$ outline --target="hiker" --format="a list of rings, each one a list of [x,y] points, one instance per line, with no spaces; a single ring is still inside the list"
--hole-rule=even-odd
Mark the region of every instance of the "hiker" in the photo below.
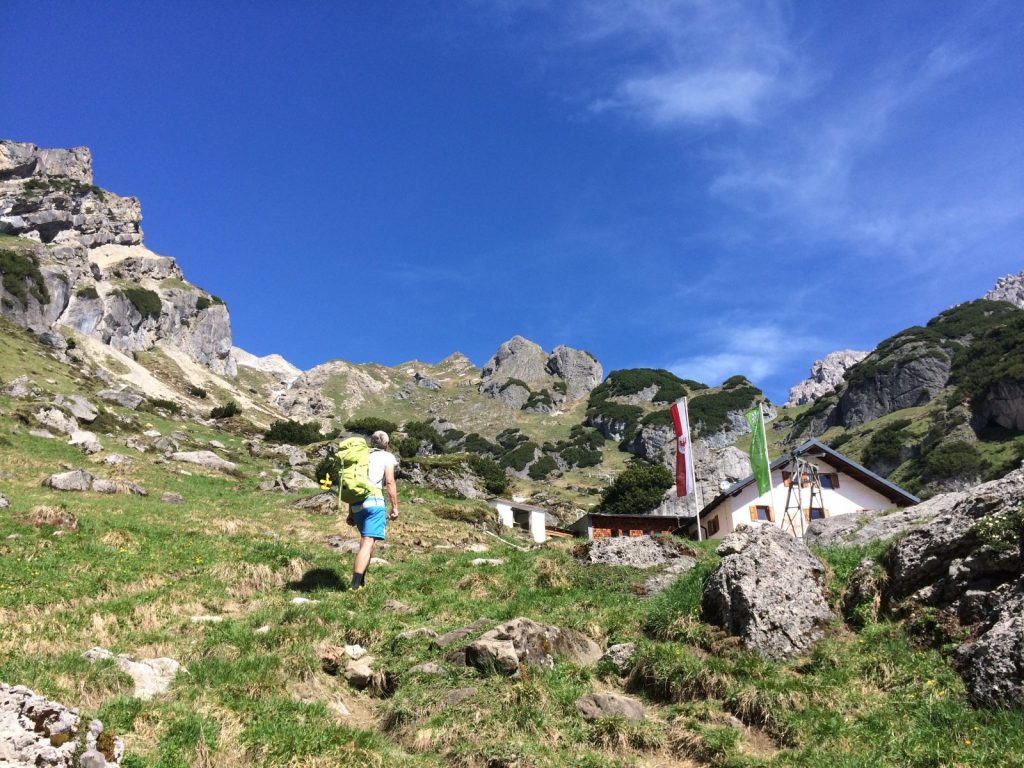
[[[377,431],[371,434],[368,478],[375,491],[361,502],[351,506],[351,520],[361,534],[360,546],[355,559],[352,577],[351,589],[356,590],[363,587],[366,572],[378,540],[384,540],[387,519],[384,492],[385,487],[391,508],[390,519],[397,519],[399,513],[394,470],[399,461],[389,450],[389,435],[383,431]]]

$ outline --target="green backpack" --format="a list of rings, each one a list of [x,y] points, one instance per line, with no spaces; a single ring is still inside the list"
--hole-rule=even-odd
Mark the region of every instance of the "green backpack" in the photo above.
[[[339,496],[342,501],[351,504],[359,503],[369,496],[379,493],[379,489],[371,484],[368,478],[370,449],[365,439],[358,437],[353,437],[341,441],[338,445],[336,456],[342,464]]]

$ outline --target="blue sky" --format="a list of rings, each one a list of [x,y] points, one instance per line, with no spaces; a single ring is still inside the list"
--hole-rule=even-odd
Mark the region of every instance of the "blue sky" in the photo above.
[[[508,338],[519,333],[550,349],[562,343],[591,350],[606,368],[659,366],[712,384],[743,372],[779,402],[815,359],[838,348],[871,348],[886,336],[987,291],[999,276],[1024,270],[1024,6],[1017,2],[731,2],[727,0],[508,0],[449,2],[6,2],[0,8],[5,34],[0,56],[0,136],[47,146],[87,145],[93,150],[96,184],[142,201],[146,245],[178,259],[189,279],[228,301],[236,344],[256,354],[280,353],[304,369],[331,358],[394,364],[414,358],[434,362],[458,349],[480,365]]]

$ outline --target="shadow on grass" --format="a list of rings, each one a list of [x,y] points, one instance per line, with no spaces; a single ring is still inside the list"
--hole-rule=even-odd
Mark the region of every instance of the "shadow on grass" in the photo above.
[[[310,592],[323,589],[341,591],[348,590],[349,582],[340,578],[334,570],[323,568],[314,568],[304,573],[301,580],[288,582],[285,586],[289,589],[304,592]]]

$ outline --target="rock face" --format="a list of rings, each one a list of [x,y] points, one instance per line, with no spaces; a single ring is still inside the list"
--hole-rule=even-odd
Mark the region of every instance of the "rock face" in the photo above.
[[[847,427],[854,427],[901,409],[919,406],[928,403],[945,387],[950,375],[952,357],[950,351],[929,344],[911,342],[900,348],[899,360],[890,367],[887,361],[881,361],[874,374],[849,384],[840,396],[838,406],[838,422]]]
[[[1015,431],[1024,431],[1024,382],[1013,380],[1002,380],[993,384],[980,400],[971,403],[974,414],[973,423],[979,428],[993,424]]]
[[[466,663],[481,669],[499,671],[505,674],[514,674],[521,665],[552,668],[555,656],[563,656],[572,662],[582,665],[594,664],[600,659],[602,652],[599,646],[583,634],[572,630],[539,623],[520,617],[488,631],[466,648]]]
[[[495,354],[482,368],[480,390],[484,394],[500,400],[509,408],[515,410],[525,409],[543,412],[548,412],[566,402],[573,402],[586,396],[602,379],[603,371],[599,362],[589,353],[566,346],[559,346],[549,355],[539,345],[520,336],[516,336],[501,345]]]
[[[235,376],[228,313],[223,303],[186,282],[174,259],[157,255],[142,245],[141,212],[136,198],[122,198],[92,185],[91,157],[87,148],[45,150],[30,144],[0,141],[0,232],[20,236],[20,240],[5,247],[27,276],[14,295],[1,287],[2,315],[40,334],[62,325],[128,353],[147,350],[159,341],[169,344],[220,375]]]
[[[766,525],[757,527],[741,526],[720,545],[717,551],[723,558],[709,579],[702,600],[702,612],[705,620],[740,638],[745,647],[767,658],[779,660],[794,657],[809,652],[821,636],[823,626],[834,618],[828,604],[825,588],[825,568],[800,541],[774,526]]]
[[[38,768],[43,765],[52,768],[116,768],[124,753],[124,744],[119,738],[99,739],[104,730],[102,722],[94,719],[89,725],[85,737],[85,752],[80,755],[81,719],[78,711],[46,698],[23,686],[15,686],[0,682],[0,765],[10,768]]]
[[[943,494],[900,512],[868,517],[851,515],[855,525],[839,524],[843,518],[814,522],[804,540],[821,545],[858,545],[902,535],[884,557],[885,574],[874,573],[871,561],[862,564],[844,599],[844,612],[849,615],[866,603],[872,612],[880,596],[882,609],[897,616],[914,616],[926,610],[938,615],[938,622],[953,636],[966,629],[970,639],[959,648],[955,661],[973,702],[986,706],[1024,706],[1024,468],[966,491]]]
[[[278,354],[274,354],[258,357],[238,347],[233,347],[232,352],[238,366],[245,367],[271,374],[284,386],[288,387],[301,375],[302,371]]]
[[[994,287],[983,298],[990,300],[1005,301],[1013,304],[1019,308],[1024,309],[1024,270],[1016,275],[1005,276],[998,279]]]
[[[396,477],[418,486],[430,488],[450,497],[468,499],[481,499],[489,496],[479,476],[474,473],[468,465],[462,463],[452,466],[428,467],[411,461],[401,463],[396,470]]]
[[[851,350],[847,349],[833,352],[812,364],[809,378],[792,387],[789,392],[789,399],[786,406],[796,406],[808,403],[837,388],[842,382],[846,370],[866,357],[868,352]]]

